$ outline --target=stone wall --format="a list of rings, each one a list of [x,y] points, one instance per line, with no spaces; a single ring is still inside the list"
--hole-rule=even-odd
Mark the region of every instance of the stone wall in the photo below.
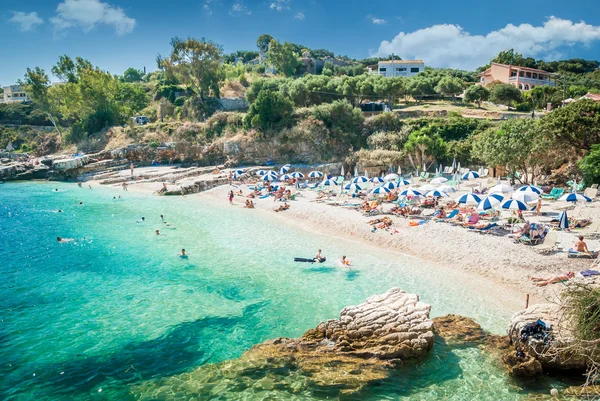
[[[245,98],[222,98],[218,100],[218,109],[224,111],[244,111],[248,110],[249,105]]]

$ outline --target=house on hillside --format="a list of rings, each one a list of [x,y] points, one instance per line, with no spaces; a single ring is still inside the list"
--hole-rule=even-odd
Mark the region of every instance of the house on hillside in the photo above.
[[[587,93],[586,95],[582,96],[581,100],[582,99],[590,99],[596,101],[600,101],[600,94]]]
[[[2,89],[4,90],[3,94],[0,94],[0,103],[13,103],[29,101],[31,100],[23,89],[22,85],[10,85],[12,86],[7,86]]]
[[[497,81],[507,84],[511,84],[522,90],[530,90],[537,86],[555,86],[555,80],[551,78],[551,73],[542,70],[530,68],[496,63],[491,63],[491,67],[476,76],[480,79],[479,84],[485,87],[492,82]]]
[[[409,77],[417,75],[419,73],[424,71],[425,67],[423,60],[389,60],[385,61],[379,61],[377,66],[371,66],[367,67],[369,73],[376,74],[386,77]]]

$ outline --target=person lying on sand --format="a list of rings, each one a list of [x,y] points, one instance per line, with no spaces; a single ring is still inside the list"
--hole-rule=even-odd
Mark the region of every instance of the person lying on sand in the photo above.
[[[568,281],[569,280],[575,276],[575,272],[568,272],[566,273],[561,275],[553,276],[549,278],[533,277],[531,277],[531,280],[535,282],[537,287],[541,286],[545,286],[551,284]]]
[[[285,202],[283,206],[282,204],[278,209],[275,209],[275,212],[278,212],[288,210],[290,206],[286,203]]]
[[[244,207],[245,208],[254,209],[254,205],[253,201],[249,200],[246,200]]]

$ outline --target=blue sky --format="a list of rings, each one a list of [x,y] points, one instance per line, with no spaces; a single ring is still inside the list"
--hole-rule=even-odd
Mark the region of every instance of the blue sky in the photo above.
[[[428,66],[473,69],[482,64],[499,51],[512,47],[528,56],[550,60],[577,57],[600,60],[600,1],[593,0],[529,2],[505,0],[493,8],[485,8],[486,2],[471,0],[452,2],[435,0],[406,2],[394,1],[380,2],[356,0],[179,0],[154,2],[145,0],[2,0],[0,11],[0,49],[4,50],[0,64],[0,85],[8,85],[22,77],[26,67],[40,66],[48,71],[60,55],[81,56],[114,73],[121,73],[128,67],[155,69],[155,55],[168,53],[170,37],[205,37],[222,45],[226,52],[242,49],[255,50],[256,38],[263,33],[269,33],[281,41],[290,41],[314,48],[322,48],[357,58],[394,53],[405,59],[422,58]]]

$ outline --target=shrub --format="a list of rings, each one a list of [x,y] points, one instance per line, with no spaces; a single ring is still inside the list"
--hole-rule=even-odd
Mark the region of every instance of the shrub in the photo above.
[[[404,126],[404,122],[399,118],[397,114],[393,113],[383,113],[381,114],[375,115],[366,119],[364,123],[364,130],[366,135],[372,134],[376,132],[391,132],[398,131]]]

